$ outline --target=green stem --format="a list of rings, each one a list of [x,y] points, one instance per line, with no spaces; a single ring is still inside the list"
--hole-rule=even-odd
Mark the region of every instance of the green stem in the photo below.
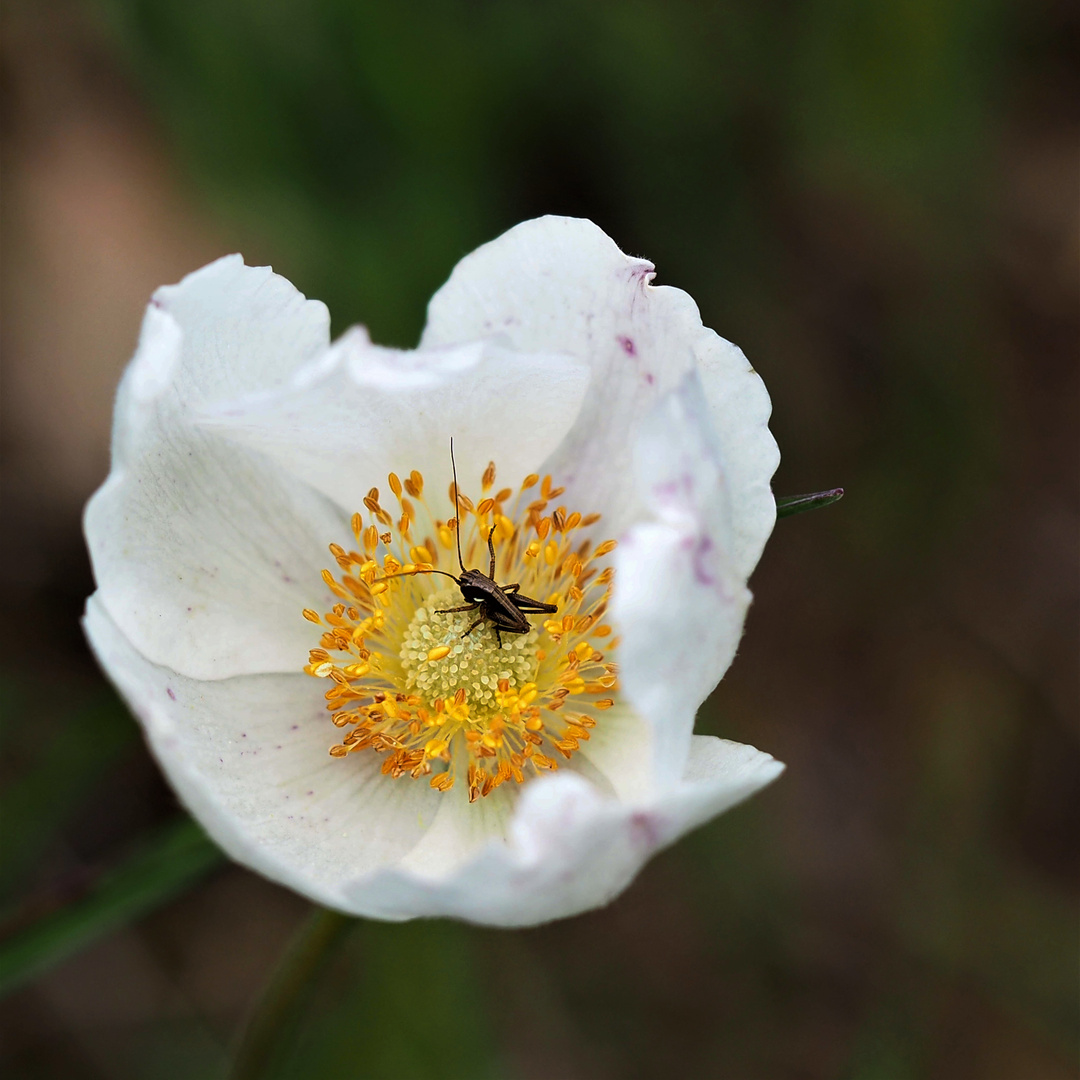
[[[338,912],[319,908],[312,913],[285,950],[272,977],[255,1006],[242,1035],[233,1062],[229,1080],[258,1080],[263,1077],[275,1051],[285,1035],[309,986],[328,958],[330,952],[354,919]]]

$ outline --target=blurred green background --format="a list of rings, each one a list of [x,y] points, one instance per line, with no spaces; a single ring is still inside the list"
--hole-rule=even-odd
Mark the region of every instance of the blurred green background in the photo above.
[[[363,2],[356,0],[8,0],[3,23],[3,484],[0,943],[0,1054],[5,1076],[182,1080],[225,1077],[249,1016],[256,1017],[236,1075],[317,1078],[729,1078],[733,1080],[1054,1080],[1076,1076],[1078,835],[1077,630],[1077,8],[1054,0],[851,0]],[[151,290],[232,249],[273,266],[333,311],[335,333],[361,320],[381,343],[413,344],[429,297],[462,255],[521,219],[547,212],[587,216],[697,299],[706,323],[743,347],[773,394],[781,494],[845,485],[838,507],[780,523],[752,583],[756,598],[739,658],[700,717],[699,728],[766,748],[790,766],[777,785],[660,856],[610,909],[524,932],[493,932],[450,923],[312,923],[305,902],[217,858],[184,822],[130,720],[90,661],[76,622],[91,581],[77,523],[82,503],[106,473],[110,400]]]

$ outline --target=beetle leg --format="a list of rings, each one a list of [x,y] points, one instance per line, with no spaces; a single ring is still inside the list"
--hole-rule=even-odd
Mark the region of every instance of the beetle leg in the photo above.
[[[453,613],[476,610],[481,605],[477,603],[469,604],[449,609],[436,610],[434,613],[442,614],[449,613]]]
[[[469,636],[473,630],[483,622],[484,617],[482,613],[461,636],[464,637]]]
[[[500,586],[503,592],[509,594],[514,594],[520,591],[520,583],[514,583]]]
[[[545,603],[524,595],[515,592],[514,594],[510,594],[511,601],[518,610],[527,614],[552,613],[558,610],[556,605]]]

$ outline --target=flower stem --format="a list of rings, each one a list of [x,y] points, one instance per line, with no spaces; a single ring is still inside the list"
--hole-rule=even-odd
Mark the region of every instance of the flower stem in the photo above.
[[[298,1009],[315,977],[324,965],[331,951],[354,920],[347,915],[326,909],[316,908],[287,947],[255,1006],[240,1039],[233,1061],[229,1080],[256,1080],[266,1074],[266,1070],[295,1020]]]

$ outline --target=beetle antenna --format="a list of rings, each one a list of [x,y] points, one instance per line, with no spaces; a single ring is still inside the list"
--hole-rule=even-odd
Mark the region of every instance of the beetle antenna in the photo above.
[[[459,580],[456,576],[448,572],[431,568],[429,569],[419,569],[386,575],[383,577],[375,579],[372,584],[398,577],[405,576],[413,576],[419,574],[425,574],[434,573],[449,576],[455,581]]]
[[[459,558],[459,564],[463,574],[465,570],[462,558],[460,540],[461,523],[459,510],[458,489],[458,483],[456,473],[456,464],[454,456],[453,443],[453,439],[451,436],[450,445],[454,485],[455,513],[455,533],[457,544],[457,551]]]

